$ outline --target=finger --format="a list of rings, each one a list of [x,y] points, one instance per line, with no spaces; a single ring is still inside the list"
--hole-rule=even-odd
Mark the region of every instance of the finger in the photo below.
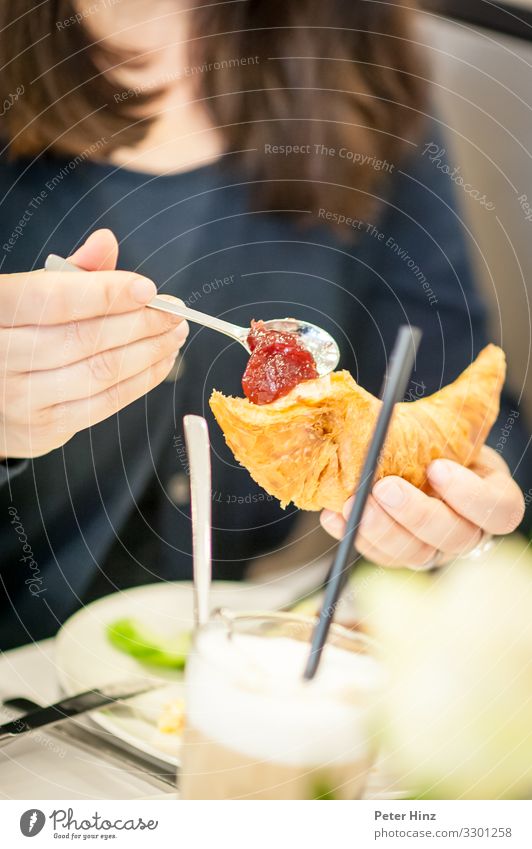
[[[341,514],[336,513],[325,508],[320,515],[320,522],[324,530],[334,538],[338,540],[343,537],[346,523]]]
[[[481,449],[477,458],[469,468],[481,477],[487,477],[494,472],[498,471],[510,474],[509,468],[507,464],[502,458],[500,454],[489,446],[484,445]]]
[[[50,410],[59,429],[62,423],[67,422],[72,435],[81,430],[96,425],[143,396],[162,382],[168,375],[174,366],[176,357],[172,355],[163,359],[137,375],[112,386],[103,392],[93,396],[79,400],[57,405]]]
[[[100,229],[90,234],[83,245],[69,257],[69,261],[80,268],[91,271],[96,270],[115,270],[118,258],[118,242],[113,232],[108,229]]]
[[[437,546],[427,544],[397,522],[380,506],[374,498],[370,497],[363,516],[356,539],[356,547],[362,553],[370,548],[381,553],[388,565],[422,566],[429,562],[434,556]]]
[[[471,470],[449,460],[436,460],[428,467],[428,475],[431,486],[446,503],[458,513],[487,532],[493,534],[505,534],[515,530],[523,518],[525,505],[523,496],[519,488],[508,473],[495,471],[486,478],[481,477]]]
[[[148,303],[156,294],[156,287],[153,281],[136,274],[124,271],[58,272],[35,271],[22,274],[9,274],[3,276],[0,292],[0,324],[5,327],[38,324],[53,325],[136,310]]]
[[[150,366],[171,355],[175,357],[185,338],[184,329],[180,326],[164,334],[136,342],[126,346],[103,352],[89,358],[57,370],[32,372],[28,375],[17,375],[6,380],[6,390],[11,416],[25,417],[29,408],[33,411],[43,410],[57,403],[65,403],[98,394],[115,385],[145,371]]]
[[[482,532],[479,527],[461,516],[438,498],[431,497],[400,477],[394,476],[387,476],[378,481],[373,488],[373,494],[381,509],[397,523],[424,543],[449,554],[463,554],[475,548],[482,538]]]
[[[90,357],[100,352],[123,346],[139,340],[162,334],[181,324],[184,334],[188,335],[188,324],[173,314],[151,309],[140,309],[132,312],[58,325],[31,325],[9,329],[0,327],[0,360],[3,372],[23,372],[55,369]]]
[[[433,559],[436,552],[432,550],[431,556],[425,560],[421,558],[411,558],[409,563],[399,561],[397,557],[388,555],[379,548],[369,543],[365,540],[361,540],[361,544],[357,547],[361,555],[367,560],[378,565],[390,568],[408,568],[414,571],[425,571],[433,566]]]
[[[367,559],[384,566],[405,567],[416,569],[424,569],[428,567],[436,554],[435,549],[421,542],[395,523],[382,510],[383,516],[376,515],[376,520],[371,512],[373,507],[378,509],[378,505],[368,502],[357,537],[356,544],[357,550]],[[320,517],[322,527],[332,536],[337,539],[341,539],[345,531],[345,520],[342,515],[324,509]],[[353,499],[346,501],[344,511],[347,516],[351,508]],[[375,531],[375,521],[378,526]]]

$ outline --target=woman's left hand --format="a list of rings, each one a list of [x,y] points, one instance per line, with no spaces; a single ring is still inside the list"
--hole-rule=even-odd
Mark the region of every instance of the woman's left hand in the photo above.
[[[440,459],[432,462],[427,471],[430,485],[436,496],[429,496],[400,477],[388,476],[376,482],[370,497],[357,535],[356,546],[359,552],[368,559],[381,565],[422,569],[433,564],[436,559],[441,562],[469,552],[478,546],[485,534],[506,534],[516,529],[524,515],[524,500],[522,492],[511,476],[508,467],[497,452],[484,445],[475,464],[466,468],[453,461]],[[324,509],[321,515],[321,524],[333,537],[341,538],[354,499],[350,498],[345,504],[341,515]]]

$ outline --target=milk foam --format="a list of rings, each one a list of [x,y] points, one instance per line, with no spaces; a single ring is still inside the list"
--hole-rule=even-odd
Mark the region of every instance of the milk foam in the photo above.
[[[189,660],[186,691],[187,721],[199,731],[224,746],[253,758],[270,760],[286,765],[309,766],[330,762],[341,763],[365,759],[370,749],[367,726],[372,701],[381,683],[381,669],[371,657],[327,645],[316,678],[310,682],[302,681],[302,675],[309,649],[307,643],[284,637],[260,637],[236,632],[230,639],[225,632],[210,631],[202,634],[198,641],[198,652]]]

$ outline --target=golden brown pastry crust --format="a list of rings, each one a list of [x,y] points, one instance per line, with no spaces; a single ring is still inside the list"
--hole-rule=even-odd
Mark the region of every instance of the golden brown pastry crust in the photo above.
[[[287,395],[268,405],[257,406],[242,398],[227,397],[215,390],[209,404],[237,461],[247,468],[254,480],[285,506],[290,502],[305,510],[327,509],[338,511],[355,489],[381,402],[358,385],[347,371],[339,371],[325,377],[303,382]],[[433,459],[445,457],[467,466],[474,461],[498,415],[500,396],[506,369],[504,351],[493,345],[488,345],[471,365],[452,383],[430,396],[397,405],[379,466],[377,478],[392,474],[399,475],[420,488],[426,487],[426,468]]]

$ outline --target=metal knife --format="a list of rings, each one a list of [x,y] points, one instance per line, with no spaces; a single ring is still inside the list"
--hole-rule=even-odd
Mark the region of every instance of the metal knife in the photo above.
[[[96,727],[89,726],[86,718],[80,718],[64,724],[46,729],[46,734],[49,738],[57,740],[89,755],[101,757],[104,763],[119,770],[125,771],[152,785],[164,793],[171,791],[175,794],[177,768],[134,749],[128,744]],[[33,712],[43,706],[25,697],[11,697],[3,700],[4,707],[19,714]]]
[[[137,679],[111,684],[68,697],[56,703],[34,710],[0,726],[0,745],[4,745],[34,730],[55,724],[105,706],[134,697],[162,685],[157,681],[145,678],[141,679]]]

